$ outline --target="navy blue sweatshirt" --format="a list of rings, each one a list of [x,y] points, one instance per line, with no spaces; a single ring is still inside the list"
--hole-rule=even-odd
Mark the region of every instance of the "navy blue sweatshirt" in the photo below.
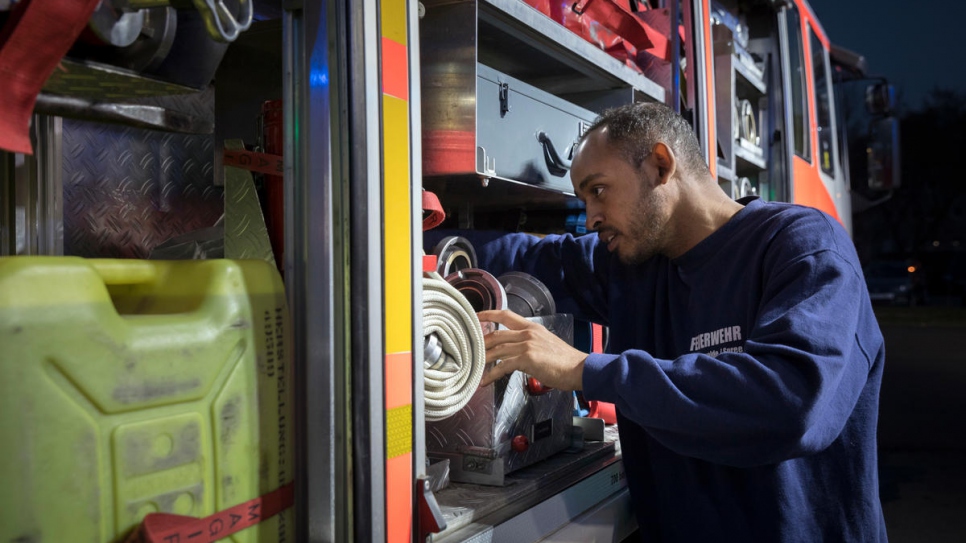
[[[514,269],[531,273],[545,283],[554,295],[558,310],[609,326],[608,354],[589,354],[583,372],[584,397],[616,404],[625,471],[644,541],[839,542],[878,542],[887,540],[878,492],[876,432],[879,393],[884,361],[884,346],[852,241],[838,223],[820,211],[799,206],[752,200],[720,229],[675,260],[659,256],[635,267],[622,265],[594,235],[534,237],[518,233],[476,245],[481,267],[497,275]]]

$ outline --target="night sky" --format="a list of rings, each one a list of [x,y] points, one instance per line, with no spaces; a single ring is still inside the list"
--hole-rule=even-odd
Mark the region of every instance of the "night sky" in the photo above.
[[[886,76],[896,87],[902,104],[905,108],[918,108],[927,94],[935,87],[957,90],[966,94],[966,2],[959,0],[923,0],[904,2],[893,0],[808,0],[832,42],[865,55],[870,74]]]

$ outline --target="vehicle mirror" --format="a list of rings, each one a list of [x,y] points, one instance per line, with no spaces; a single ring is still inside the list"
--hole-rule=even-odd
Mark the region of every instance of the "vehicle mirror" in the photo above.
[[[899,122],[894,116],[871,120],[869,127],[869,135],[867,147],[868,185],[870,189],[883,191],[897,189],[900,185],[899,129]]]
[[[896,99],[894,87],[888,83],[882,82],[877,82],[867,87],[866,92],[866,107],[869,113],[876,115],[888,115],[893,111],[896,105]]]

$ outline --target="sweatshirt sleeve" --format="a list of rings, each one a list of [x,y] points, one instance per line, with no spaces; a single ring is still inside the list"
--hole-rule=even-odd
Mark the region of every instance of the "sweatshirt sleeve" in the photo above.
[[[473,243],[479,262],[479,267],[498,277],[508,271],[521,271],[532,275],[544,283],[553,296],[558,312],[574,314],[575,318],[606,324],[607,306],[608,269],[613,257],[597,243],[597,236],[591,235],[575,238],[570,235],[551,235],[541,238],[526,234],[504,234],[498,236],[468,233],[468,238]]]
[[[861,313],[868,305],[865,282],[849,256],[828,248],[787,262],[766,281],[756,320],[741,352],[724,352],[715,357],[693,352],[672,360],[656,358],[642,350],[629,350],[619,354],[591,354],[586,361],[583,375],[584,397],[615,403],[623,416],[644,428],[654,439],[675,452],[716,463],[744,467],[774,463],[823,450],[840,434],[865,387],[871,365],[882,346],[878,329],[861,333],[861,326],[870,326]]]

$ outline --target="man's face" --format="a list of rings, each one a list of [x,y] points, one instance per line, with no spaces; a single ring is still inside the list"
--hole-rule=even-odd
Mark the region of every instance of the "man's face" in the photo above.
[[[572,163],[571,176],[576,196],[586,204],[586,228],[596,231],[609,251],[615,253],[624,264],[638,264],[661,252],[664,246],[665,228],[670,211],[663,187],[659,185],[655,191],[655,177],[659,172],[646,161],[638,170],[622,156],[616,146],[608,143],[605,128],[591,133],[580,146]]]

